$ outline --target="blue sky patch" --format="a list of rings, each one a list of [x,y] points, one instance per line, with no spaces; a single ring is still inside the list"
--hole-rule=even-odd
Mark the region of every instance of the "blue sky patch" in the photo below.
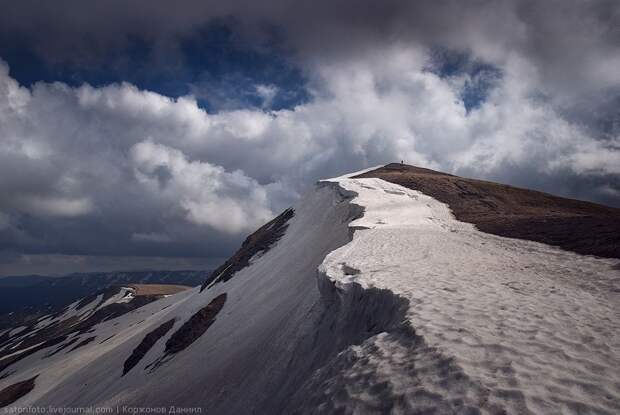
[[[128,38],[123,50],[109,50],[97,56],[96,60],[48,62],[36,53],[26,39],[15,38],[8,42],[0,43],[0,58],[9,63],[11,76],[21,84],[29,87],[39,81],[50,82],[59,81],[72,86],[78,86],[85,83],[98,87],[113,83],[130,82],[139,88],[156,92],[173,98],[190,94],[195,95],[200,106],[211,112],[241,108],[256,107],[272,110],[291,108],[308,100],[308,94],[305,88],[306,81],[302,71],[293,64],[289,56],[277,43],[276,38],[270,37],[269,44],[248,44],[247,40],[239,40],[234,30],[234,21],[213,21],[180,40],[174,51],[163,56],[155,51],[155,47],[151,42],[139,37]]]
[[[459,92],[459,95],[465,107],[468,112],[481,106],[486,100],[489,93],[501,78],[502,76],[500,69],[492,65],[473,58],[470,54],[462,51],[451,50],[443,48],[434,48],[431,52],[427,70],[434,73],[443,79],[454,77],[468,76]]]

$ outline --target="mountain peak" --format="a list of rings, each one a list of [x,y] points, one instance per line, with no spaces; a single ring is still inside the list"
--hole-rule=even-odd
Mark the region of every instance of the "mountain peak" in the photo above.
[[[620,209],[605,206],[589,202],[565,198],[537,191],[481,180],[465,178],[405,164],[392,163],[385,166],[354,176],[356,178],[378,178],[410,189],[419,191],[449,206],[456,218],[461,221],[474,224],[481,231],[501,236],[535,241],[557,246],[578,253],[613,258],[620,258]]]

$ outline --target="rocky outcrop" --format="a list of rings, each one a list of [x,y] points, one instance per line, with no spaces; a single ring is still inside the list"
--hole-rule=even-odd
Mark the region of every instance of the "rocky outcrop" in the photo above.
[[[84,339],[78,343],[67,352],[68,353],[87,345],[88,344],[92,342],[96,339],[96,336],[92,336]]]
[[[0,407],[5,407],[15,402],[19,399],[27,394],[34,389],[35,383],[37,376],[35,376],[27,380],[13,384],[1,390],[0,391]]]
[[[202,284],[201,291],[219,282],[224,282],[230,280],[236,272],[248,266],[251,258],[256,255],[268,251],[284,234],[288,225],[288,221],[294,216],[294,210],[290,207],[277,217],[260,228],[251,235],[247,237],[237,252],[213,272],[207,280]]]
[[[226,292],[215,298],[206,306],[198,311],[175,332],[166,342],[165,351],[165,356],[175,354],[185,349],[202,336],[213,323],[217,315],[223,307],[227,298]]]
[[[0,372],[4,371],[5,369],[19,361],[39,351],[56,345],[66,340],[67,336],[62,336],[58,337],[55,337],[48,340],[42,342],[42,343],[27,349],[23,351],[0,360]]]
[[[146,335],[137,347],[133,350],[131,354],[124,363],[123,372],[122,376],[124,376],[134,367],[138,364],[141,360],[157,342],[160,339],[173,327],[175,320],[174,318],[167,321],[148,333]]]
[[[119,293],[121,288],[118,286],[114,286],[112,287],[108,287],[93,294],[85,297],[77,303],[75,310],[80,310],[89,304],[94,301],[100,296],[101,296],[99,303],[95,308],[98,308],[101,304],[105,303],[108,299]]]

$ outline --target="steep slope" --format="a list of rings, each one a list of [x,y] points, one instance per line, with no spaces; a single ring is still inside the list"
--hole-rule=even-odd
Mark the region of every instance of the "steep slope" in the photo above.
[[[44,359],[45,350],[38,351],[12,366],[14,372],[0,382],[0,388],[39,375],[34,389],[18,401],[19,405],[43,405],[68,406],[125,404],[157,406],[178,403],[184,406],[200,406],[211,413],[271,413],[279,411],[290,394],[327,358],[354,341],[359,341],[359,336],[326,343],[315,347],[314,343],[318,332],[317,325],[323,324],[325,308],[316,281],[316,269],[329,252],[348,242],[350,216],[359,214],[359,209],[348,204],[346,196],[339,193],[335,185],[323,184],[292,208],[295,213],[287,222],[286,231],[279,240],[256,255],[228,281],[215,284],[201,292],[198,288],[165,298],[118,318],[101,322],[90,335],[97,339],[67,355],[57,354]],[[172,318],[175,326],[155,341],[126,375],[122,376],[124,363],[147,335]],[[210,326],[184,330],[184,326],[205,307],[224,294],[227,298],[216,315],[205,320]],[[192,342],[170,356],[166,349],[179,349],[169,343],[183,331],[190,333],[202,331],[199,336],[188,336]],[[326,324],[336,319],[335,311],[325,320]],[[213,399],[214,395],[227,398]]]
[[[620,275],[615,260],[584,256],[535,242],[492,235],[456,219],[447,205],[426,194],[381,179],[342,177],[321,182],[291,209],[250,236],[238,252],[209,278],[212,283],[151,302],[133,311],[97,323],[81,335],[80,340],[55,353],[63,345],[35,345],[35,349],[24,350],[18,342],[9,353],[29,353],[0,373],[0,390],[18,399],[10,405],[63,406],[199,407],[210,414],[369,413],[555,414],[576,413],[614,414],[620,412]],[[1,334],[28,336],[28,330]]]

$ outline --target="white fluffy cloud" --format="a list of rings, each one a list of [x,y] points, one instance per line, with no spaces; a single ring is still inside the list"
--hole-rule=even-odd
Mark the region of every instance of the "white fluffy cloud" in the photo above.
[[[521,180],[534,186],[575,196],[597,197],[593,192],[580,194],[562,185],[567,176],[597,182],[607,197],[616,193],[620,162],[620,137],[601,137],[562,116],[562,109],[540,91],[537,66],[517,54],[504,60],[500,78],[479,107],[467,111],[460,95],[467,74],[446,78],[429,71],[429,50],[418,46],[397,43],[381,49],[362,52],[345,59],[314,61],[307,67],[311,81],[311,100],[292,109],[271,112],[254,109],[206,113],[191,96],[173,99],[123,83],[97,88],[86,85],[75,89],[62,84],[36,84],[30,89],[21,87],[9,75],[7,65],[0,62],[0,231],[11,230],[8,246],[47,252],[120,254],[122,250],[135,249],[131,255],[145,255],[147,244],[169,247],[175,243],[179,251],[199,241],[205,241],[204,256],[222,254],[234,241],[287,206],[317,179],[396,160],[482,177]],[[109,245],[94,238],[81,239],[92,231],[109,233]],[[59,229],[71,236],[61,244],[50,235]],[[258,85],[267,101],[275,92]],[[48,235],[37,236],[33,230],[49,227]],[[218,252],[216,241],[229,238]]]
[[[272,218],[274,214],[268,207],[268,186],[262,186],[239,170],[227,173],[222,167],[199,161],[188,161],[183,153],[178,150],[147,140],[136,144],[130,150],[131,157],[139,182],[145,185],[148,191],[178,203],[187,211],[187,220],[198,225],[207,225],[219,230],[235,234],[252,230]]]

